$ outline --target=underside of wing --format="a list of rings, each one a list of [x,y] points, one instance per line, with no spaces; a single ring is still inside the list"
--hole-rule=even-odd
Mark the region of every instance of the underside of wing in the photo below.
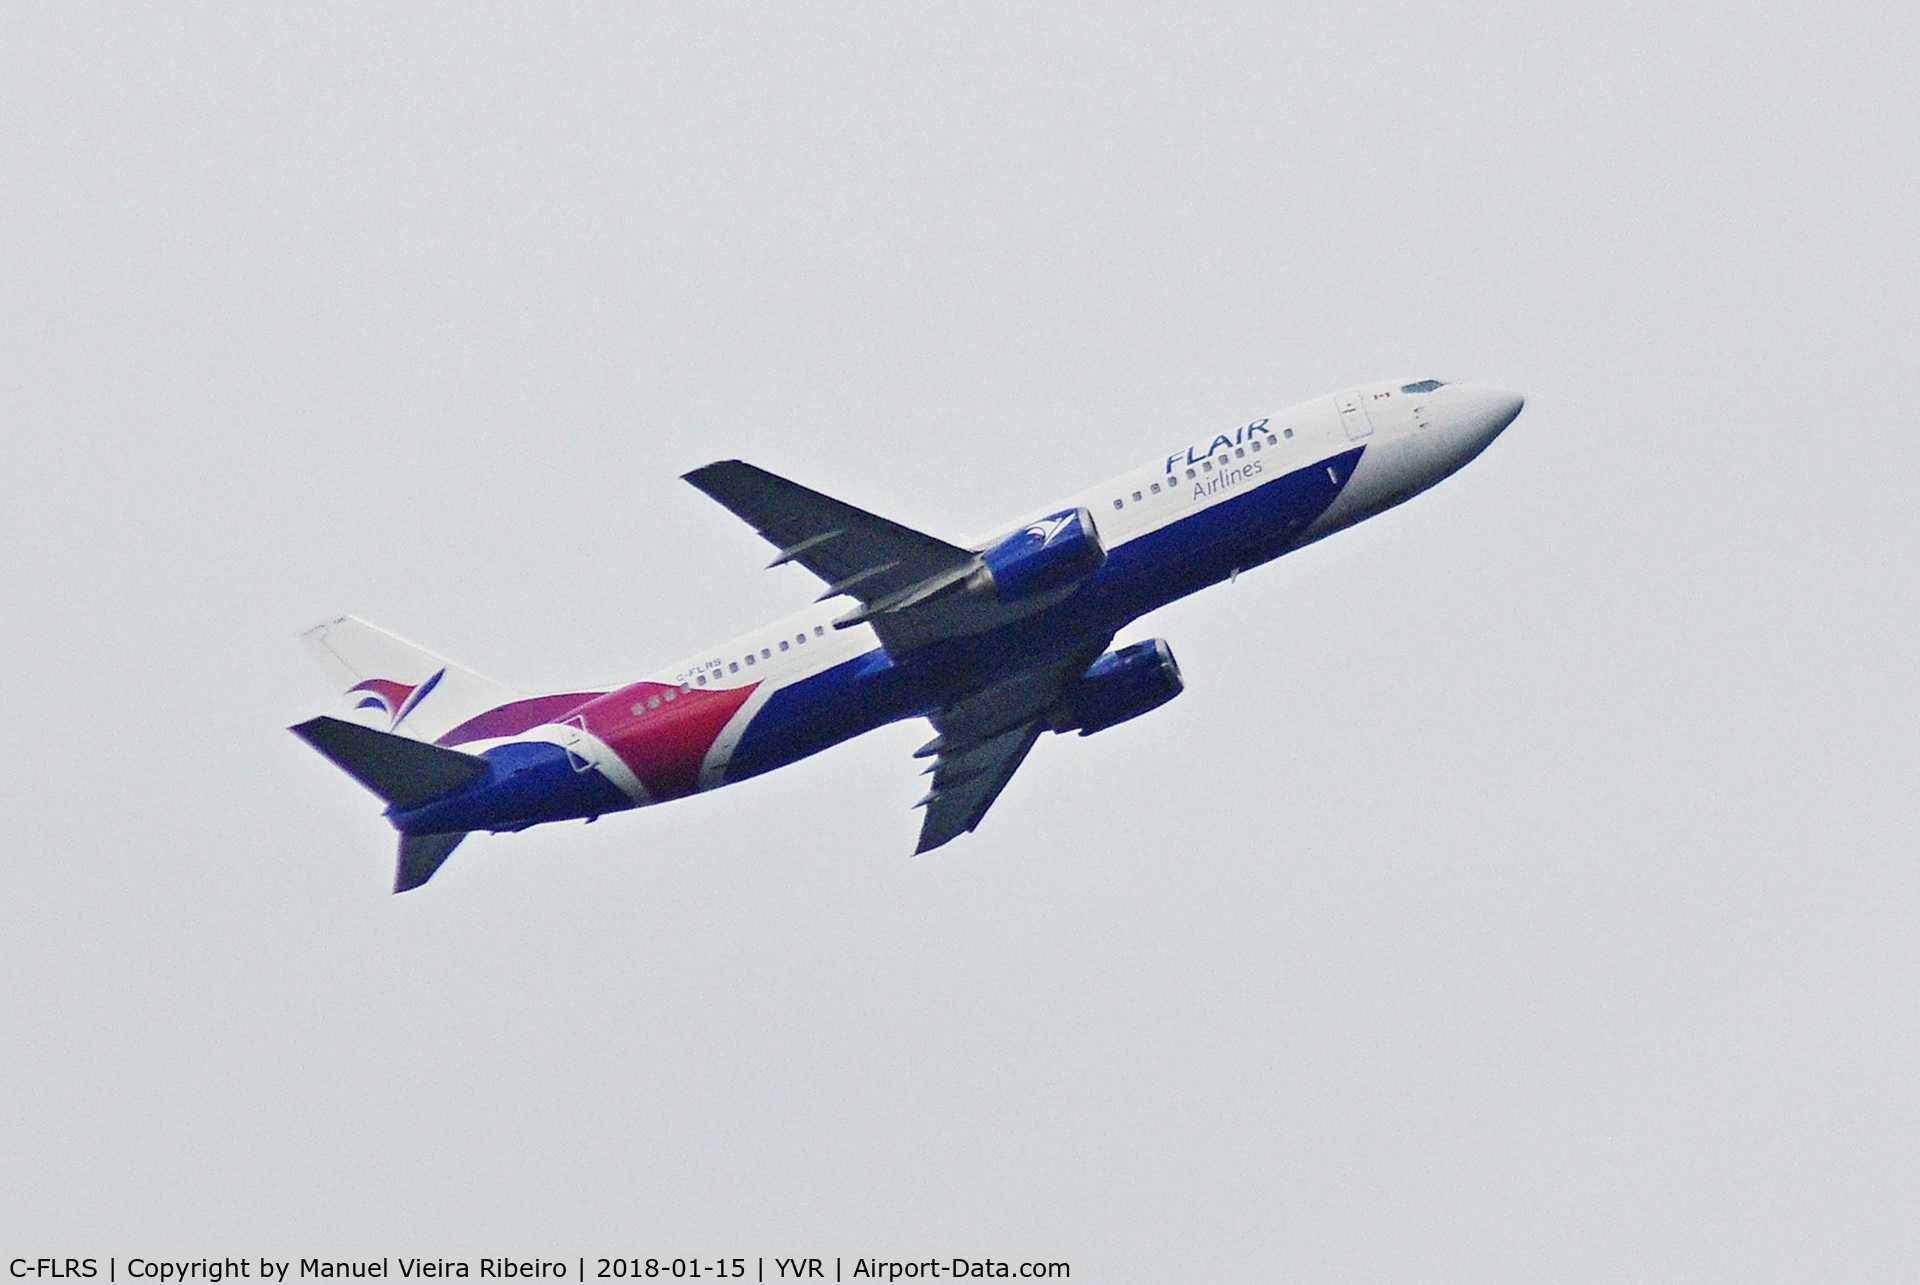
[[[975,829],[1026,756],[1044,727],[1038,719],[940,755],[934,768],[932,787],[923,801],[926,811],[922,829],[915,851],[919,855]]]
[[[1105,553],[1085,509],[1065,510],[980,550],[964,548],[850,505],[736,459],[708,464],[685,475],[686,480],[744,520],[779,550],[772,564],[799,563],[827,583],[820,600],[847,594],[860,604],[834,620],[836,629],[869,623],[890,655],[900,656],[943,639],[982,634],[1061,601],[1104,561]]]
[[[730,460],[707,465],[686,475],[686,480],[754,527],[779,550],[773,566],[795,561],[828,583],[821,599],[846,594],[858,599],[869,613],[902,607],[960,582],[977,566],[977,554],[817,492],[742,461]]]
[[[919,803],[927,809],[915,854],[924,853],[976,828],[1050,721],[1050,715],[1065,688],[1107,644],[1104,637],[1089,648],[1062,661],[1018,672],[930,716],[938,735],[916,754],[935,757],[931,788]]]

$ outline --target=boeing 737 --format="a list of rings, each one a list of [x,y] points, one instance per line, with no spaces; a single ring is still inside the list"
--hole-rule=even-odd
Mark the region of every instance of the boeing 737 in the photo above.
[[[1481,453],[1521,412],[1522,396],[1495,388],[1424,379],[1356,388],[1230,427],[978,539],[953,542],[883,518],[736,459],[711,463],[685,477],[777,548],[772,565],[797,563],[826,583],[814,606],[624,685],[534,695],[509,689],[350,616],[318,626],[303,636],[352,704],[353,718],[317,717],[290,729],[382,799],[399,839],[396,893],[423,885],[470,832],[505,832],[652,805],[756,776],[888,723],[925,717],[935,733],[915,754],[930,761],[917,853],[974,830],[1043,732],[1093,734],[1149,712],[1180,694],[1184,682],[1167,642],[1157,637],[1110,649],[1116,634],[1142,615],[1378,514],[1445,479]]]

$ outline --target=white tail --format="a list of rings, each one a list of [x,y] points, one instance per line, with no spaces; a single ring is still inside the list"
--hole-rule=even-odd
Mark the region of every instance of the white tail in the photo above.
[[[430,742],[478,715],[522,698],[522,694],[452,663],[416,645],[349,615],[317,626],[301,636],[361,717],[377,725],[384,718],[382,730]]]

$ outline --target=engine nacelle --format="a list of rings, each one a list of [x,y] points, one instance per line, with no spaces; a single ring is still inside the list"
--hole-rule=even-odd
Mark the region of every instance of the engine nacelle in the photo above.
[[[1040,519],[982,552],[982,569],[976,572],[969,586],[975,593],[989,593],[1000,602],[1011,603],[1072,585],[1096,570],[1107,558],[1088,511],[1083,507],[1060,511]]]
[[[1063,694],[1050,724],[1055,732],[1077,730],[1084,737],[1142,715],[1170,701],[1183,690],[1183,681],[1177,664],[1165,640],[1155,638],[1103,654]]]

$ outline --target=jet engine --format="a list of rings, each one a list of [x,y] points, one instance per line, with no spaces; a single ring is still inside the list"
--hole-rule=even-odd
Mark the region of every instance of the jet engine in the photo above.
[[[1184,689],[1180,671],[1167,643],[1158,637],[1103,654],[1063,694],[1052,715],[1051,726],[1054,732],[1078,731],[1084,737],[1149,712],[1176,697]]]
[[[1070,586],[1092,574],[1107,558],[1088,511],[1082,506],[1047,515],[985,550],[968,586],[975,594],[989,594],[1002,603],[1011,603]]]

